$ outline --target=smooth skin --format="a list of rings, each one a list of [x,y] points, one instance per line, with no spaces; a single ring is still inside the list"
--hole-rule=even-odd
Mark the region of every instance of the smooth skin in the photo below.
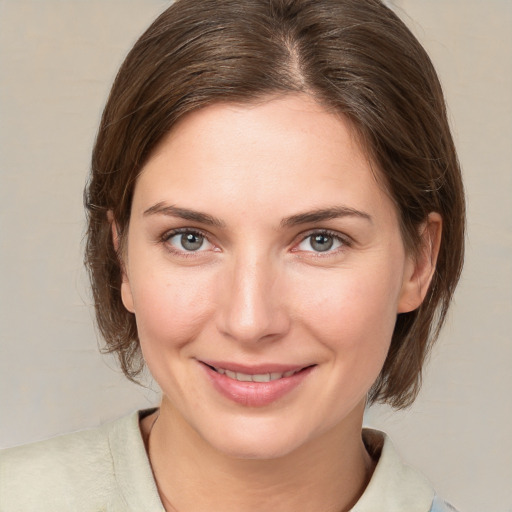
[[[397,314],[417,309],[424,297],[434,270],[442,225],[439,215],[432,212],[422,229],[423,245],[415,256],[405,251],[396,210],[356,138],[347,119],[329,112],[306,94],[275,96],[254,104],[216,104],[187,115],[168,135],[150,157],[136,184],[123,259],[122,297],[126,308],[135,314],[144,360],[164,393],[159,414],[143,421],[142,430],[149,438],[149,455],[162,500],[167,510],[192,511],[347,511],[363,493],[374,467],[360,436],[367,392],[379,374],[387,354]],[[232,401],[213,387],[202,361],[223,361],[249,366],[275,364],[312,368],[299,385],[268,405],[254,408]]]

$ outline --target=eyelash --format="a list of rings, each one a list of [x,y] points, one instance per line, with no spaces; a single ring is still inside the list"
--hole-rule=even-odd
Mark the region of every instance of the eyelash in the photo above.
[[[319,258],[323,258],[331,256],[340,252],[352,245],[352,240],[347,236],[342,236],[339,232],[323,229],[316,229],[300,234],[297,238],[301,237],[298,242],[294,242],[294,246],[291,252],[308,252]],[[166,232],[160,237],[160,241],[166,246],[167,250],[174,254],[184,258],[189,258],[198,257],[203,251],[195,251],[177,250],[169,243],[170,239],[179,234],[190,234],[199,236],[209,243],[213,245],[206,233],[196,228],[179,228]],[[322,235],[333,239],[342,245],[334,250],[329,249],[324,252],[320,251],[302,251],[296,248],[310,237]]]

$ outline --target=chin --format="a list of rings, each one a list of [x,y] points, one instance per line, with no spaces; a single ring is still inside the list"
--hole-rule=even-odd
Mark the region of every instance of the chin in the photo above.
[[[233,422],[230,428],[223,428],[207,431],[206,435],[202,435],[203,439],[218,452],[231,458],[251,460],[269,460],[284,457],[300,449],[309,443],[315,437],[314,433],[303,429],[304,425],[288,425],[288,429],[281,420],[277,426],[275,420],[256,418],[252,417]]]
[[[226,456],[237,459],[250,460],[269,460],[284,457],[295,451],[302,443],[295,443],[289,439],[280,439],[281,436],[254,436],[250,437],[246,434],[239,437],[234,436],[228,439],[222,439],[219,443],[215,443],[214,447],[220,452]]]

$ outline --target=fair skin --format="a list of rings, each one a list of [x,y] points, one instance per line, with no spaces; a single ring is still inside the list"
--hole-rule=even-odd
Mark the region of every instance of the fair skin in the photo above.
[[[162,500],[168,511],[343,511],[354,505],[370,479],[374,466],[360,437],[366,394],[379,373],[387,353],[397,314],[415,309],[421,303],[433,273],[441,229],[440,216],[432,213],[423,227],[424,249],[414,257],[404,249],[395,206],[377,179],[347,120],[330,113],[306,95],[286,95],[249,105],[217,104],[187,115],[160,144],[143,169],[136,185],[124,254],[123,303],[135,315],[144,359],[164,394],[158,417],[145,418],[141,430],[149,437],[148,452]]]

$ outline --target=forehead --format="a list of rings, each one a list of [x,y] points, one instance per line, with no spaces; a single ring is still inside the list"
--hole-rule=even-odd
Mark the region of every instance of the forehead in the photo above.
[[[368,157],[359,143],[355,130],[345,118],[328,110],[307,95],[287,95],[250,104],[215,104],[187,115],[173,129],[158,146],[142,170],[135,190],[134,205],[143,208],[159,202],[179,201],[180,205],[197,208],[199,201],[204,208],[228,211],[254,208],[289,215],[291,209],[310,209],[341,204],[358,209],[373,209],[389,200],[377,180]]]

